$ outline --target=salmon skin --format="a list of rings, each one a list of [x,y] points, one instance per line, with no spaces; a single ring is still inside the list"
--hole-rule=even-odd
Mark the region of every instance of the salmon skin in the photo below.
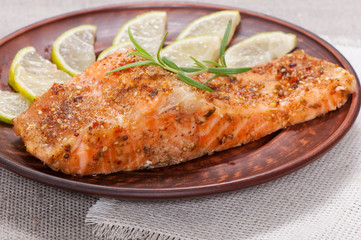
[[[141,66],[109,74],[107,72],[120,66],[140,60],[136,56],[127,57],[125,53],[115,54],[95,63],[82,73],[63,84],[54,84],[50,90],[34,101],[28,110],[13,120],[14,130],[24,141],[27,151],[42,161],[54,170],[76,175],[105,174],[120,171],[128,171],[174,165],[209,154],[238,146],[256,140],[285,127],[313,119],[343,105],[356,89],[356,80],[348,71],[329,62],[309,56],[303,51],[299,50],[267,64],[258,66],[247,72],[229,77],[219,77],[207,85],[215,91],[207,92],[188,85],[177,79],[176,75],[156,66]],[[204,74],[195,77],[196,81],[203,82],[212,75]]]

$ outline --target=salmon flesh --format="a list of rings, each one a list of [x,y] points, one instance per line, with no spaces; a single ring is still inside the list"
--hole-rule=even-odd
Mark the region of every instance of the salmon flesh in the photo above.
[[[141,66],[109,74],[105,73],[120,66],[141,60],[136,56],[127,57],[125,53],[115,54],[95,63],[82,73],[63,84],[54,84],[49,91],[34,101],[29,109],[13,120],[15,131],[25,143],[27,151],[55,170],[70,174],[88,175],[93,174],[106,174],[119,171],[127,171],[166,166],[177,164],[209,154],[238,146],[261,138],[271,133],[288,126],[310,120],[342,106],[356,89],[356,80],[348,71],[332,63],[309,56],[304,51],[299,50],[267,64],[257,66],[248,72],[228,77],[218,77],[207,85],[215,91],[208,92],[188,85],[179,80],[176,75],[156,66]],[[203,74],[193,78],[202,83],[212,75]]]

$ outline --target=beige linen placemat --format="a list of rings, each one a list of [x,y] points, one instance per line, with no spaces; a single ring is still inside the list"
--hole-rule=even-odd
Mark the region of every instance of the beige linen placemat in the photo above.
[[[147,200],[119,200],[102,198],[90,208],[85,221],[93,226],[95,236],[107,239],[155,239],[159,240],[170,239],[215,239],[219,240],[246,239],[361,239],[361,121],[359,117],[355,124],[348,133],[335,148],[313,163],[298,171],[276,180],[264,184],[233,192],[190,199],[162,200],[151,201]],[[331,40],[352,64],[360,77],[361,63],[361,46],[360,41],[350,41],[343,39]]]

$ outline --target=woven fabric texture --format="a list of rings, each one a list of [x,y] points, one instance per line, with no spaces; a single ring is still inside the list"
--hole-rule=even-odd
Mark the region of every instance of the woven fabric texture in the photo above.
[[[92,234],[91,227],[84,224],[84,221],[87,210],[94,204],[97,198],[85,195],[70,192],[54,188],[32,181],[10,172],[0,167],[0,240],[34,240],[65,239],[69,240],[74,239],[95,239]]]
[[[310,165],[296,172],[268,183],[237,191],[204,197],[188,199],[149,201],[136,201],[101,198],[89,211],[86,222],[93,226],[95,235],[108,239],[210,239],[279,239],[361,239],[361,121],[359,117],[355,124],[348,133],[335,148]],[[349,59],[360,75],[361,65],[361,46],[358,41],[352,44],[344,39],[329,39],[337,44],[338,49]]]

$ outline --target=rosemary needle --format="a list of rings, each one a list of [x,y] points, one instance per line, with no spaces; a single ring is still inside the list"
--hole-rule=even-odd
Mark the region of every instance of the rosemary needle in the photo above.
[[[213,65],[215,67],[207,67],[206,65],[192,57],[190,57],[194,62],[194,67],[189,67],[185,68],[177,66],[173,61],[168,58],[160,56],[160,52],[163,46],[166,37],[168,33],[165,34],[159,47],[157,53],[154,57],[145,50],[134,38],[132,34],[130,29],[128,29],[128,33],[131,41],[135,47],[135,51],[127,55],[130,56],[138,56],[147,60],[141,61],[128,64],[120,67],[106,73],[108,74],[123,70],[128,68],[146,65],[155,65],[161,67],[166,70],[175,73],[179,79],[185,83],[197,88],[200,89],[211,92],[214,90],[206,86],[210,81],[220,76],[229,76],[234,74],[246,72],[252,68],[227,68],[225,60],[225,50],[228,40],[232,24],[232,19],[228,23],[226,30],[222,39],[220,50],[220,59],[219,63],[211,61],[202,61],[206,63]],[[189,76],[199,74],[207,72],[215,74],[202,84]]]

